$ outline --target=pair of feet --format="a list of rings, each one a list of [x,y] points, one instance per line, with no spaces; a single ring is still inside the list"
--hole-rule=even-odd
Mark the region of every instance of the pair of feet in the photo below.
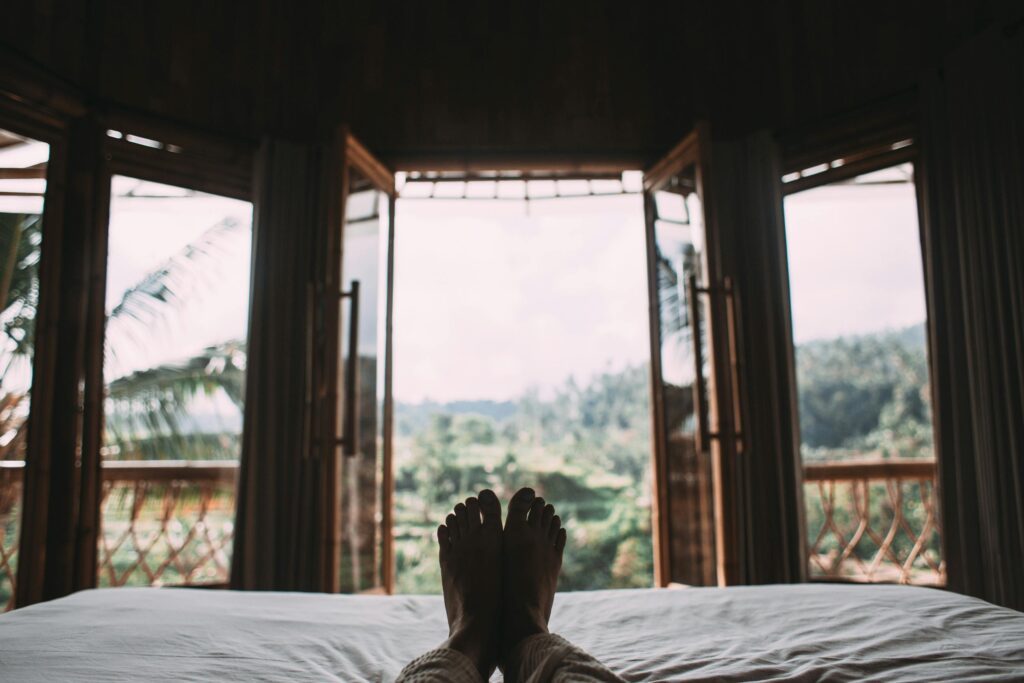
[[[553,507],[527,487],[518,491],[510,501],[504,529],[501,522],[501,504],[492,490],[485,490],[457,505],[437,531],[444,600],[450,629],[449,638],[442,646],[459,651],[472,660],[485,680],[522,640],[532,635],[547,632],[567,534]]]

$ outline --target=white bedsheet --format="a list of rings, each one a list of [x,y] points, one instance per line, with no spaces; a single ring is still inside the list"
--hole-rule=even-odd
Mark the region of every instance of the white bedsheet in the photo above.
[[[717,589],[611,591],[559,594],[551,628],[593,653],[628,680],[816,681],[867,680],[1024,680],[1024,614],[939,590],[893,586],[804,585]],[[407,661],[438,644],[447,633],[440,597],[410,596],[388,597],[239,592],[179,589],[120,589],[88,591],[0,616],[0,679],[7,681],[252,681],[391,681]]]

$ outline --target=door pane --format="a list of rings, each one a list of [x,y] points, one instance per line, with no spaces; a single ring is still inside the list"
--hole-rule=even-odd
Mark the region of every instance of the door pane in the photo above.
[[[934,487],[934,459],[926,336],[926,310],[922,261],[912,164],[905,164],[787,196],[785,208],[804,476],[810,577],[939,584],[944,580]]]
[[[382,587],[383,534],[381,524],[382,451],[383,447],[382,418],[384,395],[384,313],[389,215],[389,198],[354,167],[350,167],[343,242],[342,289],[351,294],[341,302],[342,376],[340,386],[345,387],[349,366],[345,363],[351,358],[350,334],[354,324],[357,333],[357,372],[355,412],[348,411],[346,423],[346,402],[353,399],[341,391],[339,424],[344,434],[354,416],[356,425],[356,452],[343,454],[341,466],[342,541],[340,589],[344,592],[355,592]],[[355,295],[359,298],[356,308],[352,306]]]
[[[710,397],[711,380],[708,332],[707,297],[692,290],[694,282],[698,288],[706,286],[706,263],[703,210],[697,190],[696,167],[690,166],[670,178],[651,194],[648,205],[648,219],[654,232],[656,280],[660,329],[661,376],[656,389],[661,392],[665,415],[664,436],[669,508],[667,512],[670,531],[670,581],[691,585],[713,585],[715,581],[715,554],[710,455],[708,448],[701,452],[696,439],[698,414],[695,402],[699,400],[706,416],[712,408]],[[700,365],[704,391],[698,391],[695,351],[699,343],[702,352]],[[694,311],[699,318],[699,326],[694,325]]]
[[[13,171],[8,177],[0,176],[0,350],[0,612],[13,607],[21,520],[22,486],[27,440],[27,423],[30,407],[36,319],[39,291],[39,268],[43,238],[42,215],[46,186],[45,173],[49,155],[49,145],[0,129],[0,169]]]
[[[104,375],[106,397],[99,563],[100,586],[224,583],[228,578],[234,519],[234,497],[241,437],[249,298],[252,207],[250,203],[116,175],[111,184]]]

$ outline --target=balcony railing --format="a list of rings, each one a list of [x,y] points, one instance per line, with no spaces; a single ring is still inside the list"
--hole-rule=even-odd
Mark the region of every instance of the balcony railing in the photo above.
[[[140,585],[213,585],[227,583],[234,526],[234,500],[238,461],[106,461],[103,465],[102,529],[98,551],[98,581],[103,586]],[[937,584],[945,583],[934,491],[935,463],[927,460],[870,460],[808,464],[803,468],[808,517],[809,574],[812,579]],[[21,461],[0,461],[0,608],[9,607],[14,591],[23,468]]]
[[[941,585],[945,583],[945,567],[941,555],[940,531],[935,498],[935,462],[930,460],[894,459],[865,460],[804,464],[804,489],[807,515],[809,576],[813,579]]]
[[[227,583],[234,526],[234,500],[238,461],[104,461],[101,512],[101,532],[98,544],[98,583],[102,586],[142,585],[214,585]],[[0,610],[10,608],[14,592],[22,482],[24,464],[19,461],[0,461]]]
[[[234,529],[234,500],[238,461],[105,461],[103,468],[98,582],[101,586],[226,584]]]
[[[0,613],[11,608],[16,587],[16,568],[20,528],[19,524],[22,495],[24,461],[0,460]]]

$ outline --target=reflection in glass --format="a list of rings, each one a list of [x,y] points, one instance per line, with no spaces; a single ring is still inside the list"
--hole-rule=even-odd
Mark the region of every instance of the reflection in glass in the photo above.
[[[353,400],[346,390],[341,392],[339,424],[343,434],[354,417],[356,441],[354,452],[343,454],[341,466],[342,542],[340,587],[343,592],[355,592],[383,586],[382,566],[384,536],[381,525],[382,451],[383,447],[382,418],[384,395],[384,309],[386,282],[386,259],[388,244],[389,198],[354,167],[350,167],[343,240],[342,289],[349,294],[341,302],[341,338],[340,387],[356,387],[354,412],[345,402]],[[346,384],[351,350],[349,344],[352,325],[357,331],[358,382]],[[353,309],[352,298],[358,295],[358,305]]]
[[[127,585],[221,583],[227,580],[233,530],[235,478],[241,438],[248,315],[252,207],[249,203],[116,175],[112,180],[107,274],[104,376],[105,389],[104,478],[99,547],[99,585]]]
[[[672,575],[669,580],[690,585],[709,585],[714,583],[714,561],[713,518],[710,467],[707,454],[699,451],[696,444],[697,416],[696,400],[700,400],[706,415],[709,408],[707,389],[711,384],[708,339],[707,297],[693,290],[706,287],[703,212],[696,185],[696,168],[690,166],[660,185],[652,194],[649,219],[653,224],[661,349],[661,373],[657,389],[662,393],[665,421],[665,453],[668,476]],[[698,396],[695,352],[697,343],[702,350],[700,369],[705,380],[703,394]]]
[[[22,486],[27,440],[27,419],[30,411],[35,329],[39,292],[39,268],[43,238],[42,225],[43,199],[46,187],[45,172],[49,154],[48,145],[0,129],[0,169],[19,169],[18,178],[0,179],[0,343],[0,612],[13,607],[21,517]]]

